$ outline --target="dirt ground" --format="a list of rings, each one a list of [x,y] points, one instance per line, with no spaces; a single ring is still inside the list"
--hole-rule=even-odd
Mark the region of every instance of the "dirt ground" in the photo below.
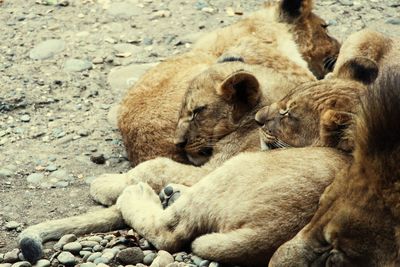
[[[115,108],[126,90],[146,68],[170,56],[187,50],[200,34],[230,24],[259,7],[263,0],[248,1],[196,0],[72,0],[66,1],[0,0],[0,19],[2,23],[0,37],[0,254],[15,248],[17,233],[27,226],[46,220],[78,214],[97,207],[88,194],[88,183],[98,174],[128,171],[129,166],[115,122]],[[329,22],[331,34],[342,40],[352,32],[369,27],[400,38],[400,0],[316,0],[316,12]],[[105,164],[94,163],[91,158],[103,159],[100,155],[104,155]]]

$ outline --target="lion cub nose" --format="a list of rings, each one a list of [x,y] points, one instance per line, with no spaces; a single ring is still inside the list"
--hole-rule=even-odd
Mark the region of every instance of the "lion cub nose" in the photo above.
[[[181,149],[185,148],[186,144],[187,146],[187,142],[188,142],[186,138],[176,138],[174,141],[175,146]]]
[[[257,112],[255,116],[255,120],[256,122],[259,126],[263,126],[266,123],[268,114],[269,107],[267,106],[268,107],[264,107]]]

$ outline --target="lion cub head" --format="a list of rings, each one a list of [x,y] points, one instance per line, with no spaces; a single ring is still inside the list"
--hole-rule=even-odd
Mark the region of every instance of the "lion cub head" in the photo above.
[[[278,17],[280,21],[286,23],[291,26],[295,42],[298,44],[299,50],[304,60],[308,63],[308,67],[311,71],[318,79],[322,79],[325,75],[333,70],[340,48],[340,43],[328,33],[328,24],[321,18],[313,12],[313,0],[281,0],[278,5]]]
[[[175,144],[179,147],[184,150],[189,160],[196,165],[202,165],[213,155],[213,148],[217,141],[241,127],[248,122],[251,122],[254,115],[254,107],[259,104],[261,96],[260,86],[258,81],[254,75],[244,70],[243,68],[245,64],[236,59],[229,59],[227,62],[219,63],[212,66],[196,77],[190,84],[183,101],[176,130],[175,139]]]
[[[317,146],[323,146],[336,147],[345,151],[349,151],[353,149],[353,142],[346,132],[356,111],[360,95],[365,92],[367,84],[375,80],[378,74],[378,66],[371,60],[361,57],[355,57],[340,66],[340,70],[337,71],[337,75],[325,80],[307,83],[299,86],[280,101],[265,107],[258,111],[255,118],[261,127],[261,144],[264,149],[270,148]]]

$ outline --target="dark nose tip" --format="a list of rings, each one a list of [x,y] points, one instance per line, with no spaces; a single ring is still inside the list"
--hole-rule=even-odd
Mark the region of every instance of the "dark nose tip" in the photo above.
[[[182,139],[175,141],[176,148],[177,147],[181,149],[185,148],[185,147],[187,144],[187,139]]]

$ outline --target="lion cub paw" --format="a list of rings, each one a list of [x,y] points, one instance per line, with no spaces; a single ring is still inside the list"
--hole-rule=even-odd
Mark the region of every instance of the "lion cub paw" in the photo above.
[[[105,174],[96,178],[90,185],[90,194],[93,199],[97,202],[101,204],[106,206],[110,206],[114,204],[123,191],[128,185],[127,180],[124,174]]]
[[[188,187],[185,186],[180,184],[169,184],[163,188],[159,194],[160,202],[161,200],[164,209],[170,206],[186,191]]]

